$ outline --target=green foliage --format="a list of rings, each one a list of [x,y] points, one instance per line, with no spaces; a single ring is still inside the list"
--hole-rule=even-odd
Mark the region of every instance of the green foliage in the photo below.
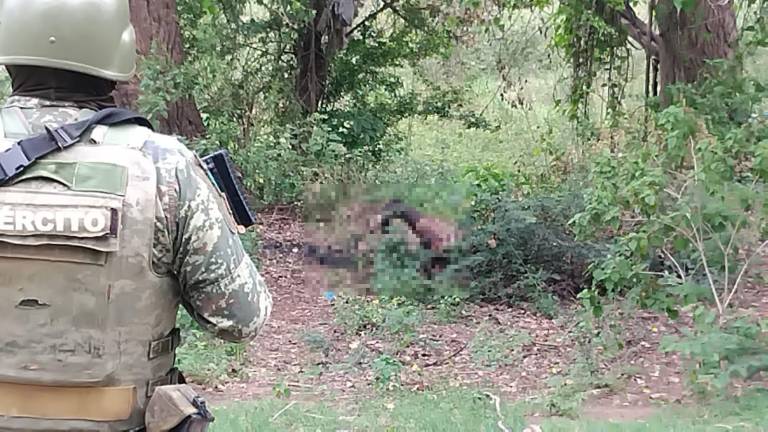
[[[276,2],[215,0],[208,1],[186,0],[179,3],[179,16],[184,38],[186,60],[183,67],[169,68],[160,61],[149,59],[144,63],[142,86],[149,95],[140,101],[142,108],[154,116],[163,114],[164,103],[180,95],[193,95],[200,109],[209,135],[192,144],[201,151],[221,147],[228,148],[243,172],[246,185],[262,203],[297,201],[306,183],[349,181],[374,170],[405,150],[403,136],[396,126],[405,118],[430,115],[474,119],[470,127],[482,126],[482,119],[461,108],[465,94],[461,86],[428,81],[416,75],[416,81],[405,82],[402,70],[413,66],[422,59],[445,55],[454,44],[447,21],[431,19],[430,12],[411,1],[399,2],[396,14],[389,10],[355,29],[343,49],[333,51],[323,43],[323,61],[315,66],[325,79],[316,90],[321,93],[317,109],[309,111],[297,99],[296,76],[305,66],[294,50],[316,12],[309,3],[286,0]],[[299,80],[315,79],[304,76]]]
[[[532,341],[531,335],[523,331],[510,330],[501,332],[496,331],[492,331],[487,328],[481,328],[477,332],[470,343],[470,350],[473,360],[478,364],[483,367],[492,369],[498,367],[511,365],[520,361],[522,354],[521,349]]]
[[[679,352],[687,361],[690,383],[699,393],[724,395],[734,379],[751,381],[758,373],[768,371],[768,321],[748,316],[735,317],[722,323],[714,310],[699,306],[694,311],[694,329],[684,329],[682,336],[667,335],[663,342],[662,349],[666,351]]]
[[[373,299],[353,296],[354,297],[340,297],[334,304],[335,320],[347,331],[354,334],[366,332],[376,334],[387,334],[405,336],[414,334],[416,328],[423,319],[421,308],[404,298],[400,297],[387,298],[387,297]]]
[[[465,288],[460,285],[458,280],[461,276],[461,269],[460,264],[453,264],[438,274],[431,280],[424,277],[420,270],[434,254],[421,248],[415,248],[402,237],[385,237],[378,247],[374,256],[374,276],[371,282],[371,287],[376,294],[386,297],[402,297],[424,302],[438,301],[442,298],[448,296],[461,296],[466,295]],[[458,251],[451,254],[457,256]]]
[[[281,380],[276,383],[273,387],[273,394],[275,398],[282,399],[289,399],[292,393],[290,388],[285,382]]]
[[[463,308],[463,298],[458,296],[447,296],[439,299],[436,306],[436,316],[439,321],[445,323],[451,323],[456,321],[461,316]]]
[[[240,377],[246,363],[246,348],[245,344],[226,342],[215,338],[206,332],[184,311],[179,311],[177,321],[182,333],[183,344],[177,349],[177,366],[186,377],[202,383],[215,383],[223,380]]]
[[[464,180],[473,186],[473,208],[475,219],[481,222],[487,223],[492,218],[494,210],[513,187],[518,187],[512,182],[511,174],[500,169],[490,162],[481,166],[471,166],[464,169]]]
[[[534,289],[528,289],[527,292],[531,292],[532,300],[532,304],[535,310],[542,315],[550,319],[556,318],[560,309],[559,301],[558,298],[551,293],[547,292],[546,288],[542,286],[541,277],[537,275],[536,282],[537,280],[538,286]]]
[[[581,237],[614,237],[610,253],[590,266],[593,288],[580,294],[583,305],[597,317],[602,316],[605,306],[618,296],[625,296],[637,305],[665,312],[674,320],[685,306],[696,304],[696,329],[666,346],[688,356],[693,362],[691,381],[712,388],[723,388],[734,377],[744,377],[748,368],[762,362],[763,343],[755,324],[729,320],[731,300],[746,282],[744,276],[754,264],[752,258],[765,246],[766,220],[764,193],[766,174],[761,165],[762,147],[768,133],[768,123],[759,115],[751,114],[760,108],[768,93],[759,81],[747,75],[734,76],[730,64],[713,65],[711,78],[694,86],[678,86],[675,90],[682,103],[669,106],[655,115],[656,132],[643,142],[640,131],[630,131],[621,145],[601,152],[594,158],[585,208],[571,220],[571,225]]]
[[[746,282],[739,276],[764,235],[764,182],[768,169],[768,129],[763,110],[766,90],[761,82],[726,63],[714,62],[709,75],[694,86],[673,87],[675,104],[652,114],[648,124],[629,112],[646,102],[640,93],[627,94],[629,83],[642,78],[627,49],[627,33],[610,21],[626,4],[614,0],[589,4],[579,1],[432,2],[428,7],[406,0],[356,29],[345,48],[328,57],[328,79],[316,112],[309,113],[297,102],[295,84],[300,62],[293,51],[314,14],[309,2],[275,1],[186,0],[178,2],[187,58],[184,67],[170,66],[153,55],[142,65],[142,108],[155,119],[163,115],[166,102],[185,94],[195,96],[210,135],[192,145],[201,152],[224,146],[233,153],[248,187],[261,202],[294,201],[308,184],[394,183],[431,213],[447,212],[455,202],[429,196],[445,184],[458,182],[472,203],[468,241],[457,249],[458,264],[432,282],[417,273],[426,255],[391,237],[375,250],[372,286],[381,299],[340,298],[335,304],[336,319],[349,333],[393,337],[407,346],[424,316],[414,301],[434,302],[439,320],[455,321],[469,292],[473,299],[527,300],[541,314],[553,318],[560,313],[557,297],[578,294],[587,314],[572,319],[584,327],[576,342],[583,350],[603,353],[622,349],[621,334],[607,324],[618,300],[664,312],[674,319],[695,302],[711,307],[697,309],[697,326],[691,333],[666,345],[691,359],[692,380],[712,389],[760,368],[764,355],[764,324],[729,319],[729,298]],[[612,384],[597,372],[600,357],[586,352],[577,356],[568,372],[551,383],[556,388],[545,406],[554,414],[574,414],[587,390]],[[472,344],[474,360],[490,367],[514,361],[525,336],[511,332],[503,335],[479,334]],[[766,40],[764,14],[752,0],[739,6],[748,45],[755,47]],[[396,387],[401,366],[390,352],[372,362],[378,388]],[[188,364],[211,364],[206,356],[212,342],[200,336],[200,347],[180,359]],[[307,331],[302,340],[314,352],[327,355],[328,343],[322,335]],[[412,428],[413,422],[377,421],[376,426]],[[550,90],[562,112],[549,109]],[[546,40],[563,59],[551,59]],[[686,10],[692,2],[674,1],[676,8]],[[597,131],[603,112],[609,129]],[[573,148],[574,137],[591,140]],[[487,426],[496,429],[494,413]],[[567,128],[562,114],[574,123]],[[569,77],[554,75],[564,69]]]
[[[609,114],[616,115],[620,106],[623,82],[629,63],[629,56],[626,30],[611,23],[611,15],[623,9],[623,3],[616,1],[606,1],[597,6],[585,7],[584,3],[578,0],[569,0],[556,3],[556,10],[553,17],[555,24],[552,42],[572,64],[571,87],[565,109],[573,121],[589,122],[589,105],[596,79],[602,68],[606,73],[606,96]]]
[[[488,298],[531,300],[544,287],[562,296],[571,296],[580,291],[584,282],[584,273],[590,262],[600,256],[602,249],[599,245],[576,241],[566,226],[567,218],[580,208],[580,198],[576,193],[559,196],[531,198],[522,200],[498,199],[490,214],[483,207],[481,215],[487,222],[479,224],[470,235],[468,249],[473,252],[468,264],[473,276],[473,294]]]
[[[376,388],[380,390],[392,390],[398,388],[400,385],[400,372],[402,369],[402,365],[399,360],[386,354],[382,354],[373,361],[372,368],[374,376],[374,383]]]

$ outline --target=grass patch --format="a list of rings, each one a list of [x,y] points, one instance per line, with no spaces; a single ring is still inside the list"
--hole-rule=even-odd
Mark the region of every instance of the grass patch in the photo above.
[[[182,332],[182,344],[177,351],[177,365],[186,377],[200,383],[213,384],[226,379],[239,377],[247,361],[245,344],[227,342],[211,336],[198,326],[183,308],[179,309],[177,320],[178,325]]]
[[[445,391],[426,393],[399,393],[395,396],[354,403],[341,409],[324,403],[299,402],[271,399],[250,403],[240,403],[215,409],[216,420],[211,431],[225,432],[276,431],[380,431],[385,432],[426,431],[498,431],[499,417],[491,399],[481,392],[467,391]],[[548,432],[603,431],[607,432],[640,431],[768,431],[768,417],[764,414],[768,405],[768,393],[754,393],[734,401],[711,406],[660,409],[653,417],[639,421],[617,422],[579,419],[571,420],[554,418],[537,420],[542,430]],[[501,403],[501,413],[505,427],[513,431],[522,431],[528,424],[525,415],[529,408],[523,405],[510,405]]]
[[[489,328],[480,328],[470,343],[470,349],[473,359],[477,365],[487,369],[494,369],[499,366],[506,366],[521,361],[521,356],[520,349],[525,345],[531,342],[532,339],[530,335],[524,331],[512,330],[501,330]]]

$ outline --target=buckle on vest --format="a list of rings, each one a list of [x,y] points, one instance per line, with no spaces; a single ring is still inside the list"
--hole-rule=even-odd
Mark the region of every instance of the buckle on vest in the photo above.
[[[57,127],[55,128],[45,123],[44,128],[49,137],[53,140],[58,147],[62,150],[67,147],[76,142],[79,138],[70,136],[64,127]]]
[[[167,337],[154,341],[150,342],[148,356],[148,360],[153,360],[163,355],[169,354],[173,353],[180,344],[181,340],[180,328],[174,328]]]
[[[0,179],[0,183],[1,183],[14,176],[32,163],[24,152],[21,146],[16,143],[3,152],[0,152]]]

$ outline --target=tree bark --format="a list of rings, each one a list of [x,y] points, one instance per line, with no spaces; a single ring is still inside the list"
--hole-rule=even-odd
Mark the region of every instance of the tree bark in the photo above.
[[[718,59],[732,59],[736,49],[738,33],[735,13],[732,0],[719,1],[699,0],[693,10],[677,12],[672,0],[659,0],[657,8],[658,23],[661,42],[659,48],[659,84],[662,90],[661,96],[664,103],[669,97],[664,90],[673,83],[695,83],[706,70],[706,61]]]
[[[176,0],[130,0],[131,20],[136,30],[138,53],[142,56],[148,55],[153,46],[158,49],[175,64],[181,64],[184,60],[183,46],[179,24],[177,18],[177,9]],[[205,134],[205,128],[198,107],[192,97],[186,96],[167,104],[167,115],[159,120],[160,132],[184,136],[188,138],[196,138]],[[115,93],[115,97],[118,105],[134,109],[139,95],[139,85],[138,78],[134,78],[131,82],[119,85]]]
[[[306,114],[311,114],[317,111],[325,94],[328,75],[328,60],[322,42],[323,34],[321,22],[327,7],[326,0],[313,0],[310,5],[314,11],[314,18],[305,24],[303,31],[299,35],[295,54],[298,68],[295,85],[296,97]]]
[[[658,62],[660,96],[663,107],[668,105],[670,96],[666,90],[671,85],[678,83],[695,83],[707,69],[706,61],[718,59],[731,59],[735,52],[738,34],[736,18],[732,0],[696,0],[694,7],[689,10],[678,11],[674,4],[674,0],[657,0],[655,13],[659,33],[653,31],[653,25],[649,25],[640,19],[630,5],[629,0],[625,0],[625,8],[617,13],[619,20],[629,36]]]

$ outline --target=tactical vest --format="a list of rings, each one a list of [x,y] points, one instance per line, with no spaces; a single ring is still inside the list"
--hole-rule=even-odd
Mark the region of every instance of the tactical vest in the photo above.
[[[130,124],[111,127],[97,126],[74,147],[50,155],[30,167],[11,183],[0,187],[0,431],[117,431],[140,430],[144,424],[145,407],[154,387],[175,382],[174,353],[179,341],[176,319],[180,294],[175,280],[155,275],[151,268],[157,197],[156,171],[153,162],[141,152],[141,146],[151,135],[151,130]],[[0,152],[12,141],[29,135],[21,112],[8,107],[0,112],[4,139],[0,143]]]

